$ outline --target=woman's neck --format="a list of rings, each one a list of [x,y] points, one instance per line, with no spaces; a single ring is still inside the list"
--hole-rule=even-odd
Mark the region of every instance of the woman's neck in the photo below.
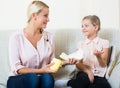
[[[40,29],[37,28],[32,25],[30,25],[28,24],[25,29],[25,33],[26,32],[34,36],[34,35],[39,34],[40,34]]]

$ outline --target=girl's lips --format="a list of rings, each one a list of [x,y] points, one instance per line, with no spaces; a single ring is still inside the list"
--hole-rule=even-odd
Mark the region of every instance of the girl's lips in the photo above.
[[[43,24],[47,25],[47,22],[43,22]]]
[[[89,31],[83,31],[85,33]]]

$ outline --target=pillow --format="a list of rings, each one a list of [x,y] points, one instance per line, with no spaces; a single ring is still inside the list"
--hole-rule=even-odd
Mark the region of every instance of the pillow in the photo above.
[[[105,76],[107,80],[109,78],[115,66],[118,59],[117,57],[115,45],[114,48],[112,45],[110,48],[110,53],[109,57],[110,55],[109,59],[110,58],[108,62],[109,62],[108,65],[107,71]]]

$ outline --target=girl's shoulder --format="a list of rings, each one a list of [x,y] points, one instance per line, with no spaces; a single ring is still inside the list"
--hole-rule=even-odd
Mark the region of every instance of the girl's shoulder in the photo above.
[[[106,48],[107,48],[111,45],[110,44],[109,40],[101,38],[100,37],[98,43]]]
[[[99,38],[99,42],[108,43],[109,43],[109,40],[103,38],[97,37]]]
[[[85,43],[85,41],[79,41],[77,45],[77,49],[81,48],[81,46],[82,48]]]

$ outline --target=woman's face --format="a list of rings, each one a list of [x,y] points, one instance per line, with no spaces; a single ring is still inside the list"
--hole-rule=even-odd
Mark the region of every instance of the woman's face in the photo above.
[[[46,28],[47,24],[48,21],[49,23],[49,8],[43,8],[40,13],[36,15],[36,21],[35,21],[37,26],[41,29],[42,27],[42,29]]]
[[[93,25],[89,19],[86,19],[82,21],[82,31],[84,35],[88,37],[88,38],[93,36],[96,35],[97,31],[96,28],[97,30],[96,26],[93,26]]]

